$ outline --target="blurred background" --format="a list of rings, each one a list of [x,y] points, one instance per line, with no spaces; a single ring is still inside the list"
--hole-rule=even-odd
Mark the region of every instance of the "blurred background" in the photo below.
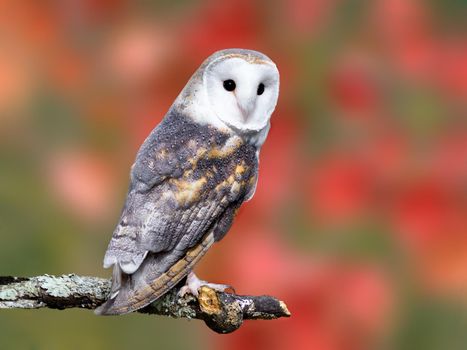
[[[328,350],[379,349],[465,349],[467,345],[467,20],[467,3],[462,0],[385,0],[363,1],[344,0],[128,1],[122,0],[2,1],[0,10],[0,275],[27,275],[72,273],[110,277],[110,271],[102,270],[102,259],[127,191],[129,170],[139,145],[165,114],[174,99],[201,62],[216,50],[235,46],[263,51],[276,62],[281,73],[281,92],[270,135],[262,150],[259,185],[255,198],[244,206],[228,236],[208,253],[196,269],[199,276],[212,282],[232,284],[240,294],[272,294],[286,301],[293,316],[285,320],[248,322],[232,335],[215,335],[201,322],[136,315],[100,319],[87,310],[1,310],[0,315],[0,348],[5,349],[140,349],[305,349]]]

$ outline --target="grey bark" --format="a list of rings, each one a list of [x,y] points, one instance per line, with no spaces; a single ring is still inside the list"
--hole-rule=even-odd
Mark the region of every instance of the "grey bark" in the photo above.
[[[214,331],[220,333],[229,333],[239,328],[244,320],[265,319],[273,319],[291,316],[284,302],[270,296],[244,296],[222,292],[217,292],[205,286],[201,287],[198,298],[188,294],[183,297],[178,296],[179,285],[159,299],[137,312],[178,318],[201,319]],[[26,309],[45,308],[59,309],[76,308],[94,309],[107,299],[110,289],[110,280],[96,277],[78,276],[74,274],[57,276],[45,275],[27,278],[19,277],[0,277],[0,307],[5,309],[18,308]]]

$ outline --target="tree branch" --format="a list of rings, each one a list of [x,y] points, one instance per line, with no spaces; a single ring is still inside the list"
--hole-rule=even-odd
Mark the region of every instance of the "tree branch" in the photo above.
[[[220,333],[229,333],[239,328],[245,319],[273,319],[291,316],[284,302],[270,296],[244,296],[222,292],[217,292],[205,286],[201,287],[198,298],[188,294],[183,297],[177,296],[181,285],[178,285],[160,299],[137,312],[160,315],[178,318],[201,319],[214,331]],[[78,276],[74,274],[57,276],[45,275],[27,278],[17,277],[0,277],[0,308],[15,308],[30,309],[47,307],[55,309],[78,308],[94,309],[107,299],[110,289],[110,280],[96,277]]]

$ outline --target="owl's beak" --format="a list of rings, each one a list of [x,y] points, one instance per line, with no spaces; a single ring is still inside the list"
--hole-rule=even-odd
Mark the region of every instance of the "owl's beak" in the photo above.
[[[242,99],[237,97],[237,103],[238,107],[242,113],[244,122],[246,122],[254,109],[255,108],[256,100],[255,98],[248,98]]]

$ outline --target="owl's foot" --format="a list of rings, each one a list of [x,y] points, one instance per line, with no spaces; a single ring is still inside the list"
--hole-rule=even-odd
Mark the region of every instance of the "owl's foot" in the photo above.
[[[198,298],[198,291],[202,286],[206,286],[214,290],[218,291],[223,292],[228,289],[234,290],[231,285],[219,284],[209,283],[203,280],[201,280],[196,276],[194,272],[190,272],[187,277],[186,284],[182,287],[178,293],[179,297],[184,297],[188,292]]]

